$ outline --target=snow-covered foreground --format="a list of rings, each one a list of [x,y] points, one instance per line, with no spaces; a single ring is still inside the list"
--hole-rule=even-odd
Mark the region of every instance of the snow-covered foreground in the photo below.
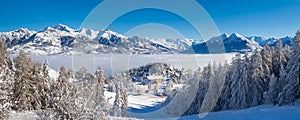
[[[139,119],[154,120],[196,120],[200,119],[211,120],[300,120],[300,115],[299,117],[300,110],[300,105],[277,107],[279,106],[263,105],[259,106],[242,110],[233,110],[217,112],[213,112],[206,114],[202,114],[189,116],[179,117],[173,117],[167,114],[162,108],[161,104],[165,99],[165,97],[155,96],[147,94],[139,96],[134,96],[130,95],[128,99],[129,99],[129,108],[128,117],[133,118]],[[39,118],[34,112],[29,112],[19,113],[13,112],[12,119],[15,120],[29,120]],[[109,92],[105,92],[105,96],[108,98],[111,98],[109,102],[113,105],[115,93]],[[125,119],[129,118],[121,118],[111,117],[111,119],[116,119],[120,120]]]
[[[159,120],[178,120],[176,119],[185,120],[196,120],[200,119],[211,120],[300,120],[300,116],[299,115],[300,111],[300,107],[299,105],[291,106],[282,106],[282,107],[267,105],[263,105],[255,107],[242,110],[232,110],[217,112],[213,112],[206,114],[202,114],[189,116],[179,117],[171,117],[173,116],[167,114],[164,110],[162,104],[166,97],[155,96],[147,94],[139,96],[133,96],[131,95],[128,97],[129,101],[129,108],[128,117],[140,119]],[[110,92],[105,92],[106,97],[111,97],[113,98],[115,94]],[[111,99],[110,102],[112,104],[114,99]]]
[[[204,117],[205,120],[300,120],[300,115],[299,117],[300,110],[300,106],[287,106],[279,107],[267,105],[263,105],[243,110],[234,110],[218,112],[213,112],[208,114],[204,114],[189,116],[183,117],[179,119],[183,120],[196,120]]]
[[[130,95],[128,97],[128,105],[129,109],[128,113],[128,117],[133,118],[145,119],[146,118],[150,118],[154,117],[151,115],[162,116],[168,118],[169,116],[159,108],[162,108],[162,103],[165,101],[166,97],[167,96],[156,96],[149,94],[145,94],[143,95],[138,96]],[[109,98],[109,101],[111,105],[112,105],[114,101],[115,93],[109,92],[106,91],[105,94],[106,98]]]

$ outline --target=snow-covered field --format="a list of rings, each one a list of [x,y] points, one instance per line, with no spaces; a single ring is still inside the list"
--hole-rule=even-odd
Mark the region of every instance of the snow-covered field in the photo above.
[[[128,117],[134,118],[154,120],[178,120],[176,119],[185,120],[196,120],[200,119],[211,120],[300,120],[300,116],[299,115],[300,111],[300,107],[299,105],[289,106],[283,106],[281,107],[269,105],[263,105],[255,107],[242,110],[232,110],[217,112],[213,112],[206,114],[202,114],[189,116],[179,117],[173,117],[167,114],[164,110],[161,104],[165,99],[165,97],[160,97],[147,94],[140,96],[134,96],[130,95],[128,99],[129,99],[129,108]],[[110,92],[105,92],[106,97],[114,97],[115,94]],[[113,99],[111,99],[110,103],[112,104],[113,103]]]
[[[211,120],[300,120],[300,115],[299,117],[300,109],[300,105],[289,106],[277,107],[279,106],[263,105],[259,106],[242,110],[233,110],[218,112],[213,112],[206,114],[202,114],[189,116],[179,117],[173,117],[167,114],[161,106],[161,102],[165,101],[165,97],[160,97],[147,94],[139,96],[134,96],[130,95],[128,99],[129,99],[129,108],[128,117],[133,118],[139,119],[154,120],[196,120],[200,119]],[[36,116],[34,112],[19,113],[13,112],[12,120],[29,120],[37,118],[37,114]],[[114,100],[115,93],[105,92],[105,97],[110,98],[110,103],[112,104]],[[127,119],[125,118],[112,118],[110,119]]]
[[[204,117],[205,120],[300,120],[299,111],[300,113],[300,106],[285,106],[281,107],[267,105],[263,105],[243,110],[234,110],[218,112],[213,112],[206,115],[207,114],[202,114],[198,115],[188,116],[180,118],[182,120],[196,120]]]

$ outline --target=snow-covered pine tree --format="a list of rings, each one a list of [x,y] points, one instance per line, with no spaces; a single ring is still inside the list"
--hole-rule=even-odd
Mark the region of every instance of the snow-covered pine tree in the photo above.
[[[106,78],[103,70],[101,67],[98,67],[97,71],[95,73],[95,78],[97,79],[92,82],[96,83],[96,89],[95,89],[97,92],[95,98],[96,103],[97,101],[97,105],[101,103],[100,102],[104,100],[105,99],[104,96],[104,88],[103,90]]]
[[[107,90],[110,92],[115,92],[116,91],[115,86],[114,79],[113,81],[114,77],[113,75],[111,76],[109,81],[108,82],[107,80],[108,84]]]
[[[72,80],[72,82],[76,80],[74,70],[71,68],[70,68],[67,73],[67,77],[71,83]]]
[[[75,110],[74,109],[74,114],[76,114],[76,115],[75,119],[91,119],[93,114],[92,102],[90,101],[93,94],[92,93],[94,76],[92,74],[88,73],[86,68],[85,67],[81,67],[76,73],[76,80],[78,81],[74,82],[74,83],[76,91],[76,97],[72,98],[76,101],[76,105],[74,105],[78,108]]]
[[[285,84],[286,72],[285,68],[282,65],[280,72],[280,76],[282,77],[278,78],[273,74],[270,79],[270,80],[268,89],[269,90],[264,93],[265,103],[269,104],[273,104],[274,105],[278,104],[280,98],[279,94],[281,93],[283,89],[283,85]]]
[[[219,66],[216,73],[216,76],[219,82],[217,83],[219,83],[217,90],[221,90],[218,92],[220,92],[218,97],[219,97],[217,102],[213,110],[214,111],[219,111],[223,109],[226,104],[225,104],[227,99],[229,99],[228,94],[230,94],[228,90],[229,90],[229,85],[227,81],[227,77],[229,73],[230,66],[227,62],[226,60],[224,65],[219,64]]]
[[[93,81],[94,87],[92,90],[93,94],[92,101],[94,105],[93,106],[93,118],[91,119],[102,119],[106,118],[109,113],[109,108],[106,100],[104,94],[104,86],[106,78],[104,72],[102,68],[98,67],[98,68],[94,75],[95,76],[95,80]]]
[[[300,89],[299,82],[300,72],[299,67],[300,69],[300,31],[298,31],[294,39],[294,46],[292,47],[291,58],[286,67],[286,72],[287,72],[285,84],[283,88],[283,90],[279,95],[279,105],[291,104],[293,102],[298,98],[300,97],[299,93]]]
[[[231,86],[233,82],[231,79],[231,76],[233,73],[231,66],[231,65],[228,64],[226,60],[225,63],[223,67],[222,68],[224,72],[222,76],[224,76],[221,78],[225,81],[223,81],[223,85],[222,89],[221,94],[217,102],[215,107],[214,107],[213,111],[217,111],[230,109],[229,107],[230,101],[232,94],[231,96],[232,91]],[[238,60],[235,62],[237,62],[240,60],[233,58],[233,60]],[[240,55],[235,56],[240,58]]]
[[[201,78],[196,78],[192,79],[192,81],[196,81],[198,82],[198,86],[194,86],[193,84],[195,83],[191,82],[190,83],[191,87],[187,89],[190,90],[193,92],[193,89],[196,89],[196,93],[193,100],[190,105],[189,107],[184,114],[185,115],[199,114],[199,113],[203,111],[201,111],[203,103],[205,97],[209,87],[209,83],[214,77],[214,71],[215,71],[213,66],[210,62],[206,68],[205,66],[202,72]],[[196,74],[195,76],[197,76]]]
[[[209,83],[209,87],[206,95],[204,100],[202,104],[201,111],[203,113],[210,112],[214,109],[223,107],[218,105],[217,103],[221,94],[225,80],[226,74],[226,70],[220,62],[218,68],[215,62],[213,64],[212,74],[212,78],[208,81]]]
[[[123,102],[121,97],[120,88],[118,84],[119,83],[115,83],[115,87],[116,91],[115,100],[113,105],[112,112],[113,116],[120,117],[121,115],[121,108],[122,102]]]
[[[263,62],[261,54],[258,50],[259,49],[256,49],[251,57],[250,65],[251,69],[250,74],[252,74],[250,80],[249,86],[248,86],[251,92],[249,92],[250,98],[252,99],[251,106],[254,106],[262,104],[264,102],[263,97],[263,93],[267,90],[268,82],[269,81],[265,81],[265,79],[267,76],[263,66]]]
[[[265,75],[264,81],[269,82],[270,76],[271,78],[272,64],[272,55],[271,48],[267,45],[266,47],[265,45],[263,49],[261,49],[262,63],[262,65],[264,72],[263,74]]]
[[[44,78],[50,78],[49,73],[49,68],[50,70],[49,65],[49,64],[48,60],[44,60],[46,61],[44,62],[42,71]]]
[[[10,68],[11,63],[7,50],[6,46],[5,41],[4,41],[0,39],[0,58],[1,56],[0,63],[0,120],[10,119],[10,112],[12,104],[12,96],[13,82],[13,72]]]
[[[249,60],[249,59],[247,52],[244,56],[244,60],[241,60],[240,55],[237,55],[236,59],[233,62],[233,66],[232,68],[234,72],[231,78],[232,84],[230,89],[232,89],[231,94],[232,95],[230,101],[229,105],[231,109],[243,109],[249,107],[250,107],[251,101],[251,96],[249,95],[250,89],[250,84],[251,76]]]
[[[274,104],[276,104],[277,94],[278,96],[278,91],[276,87],[278,83],[278,79],[277,78],[273,73],[270,79],[268,90],[268,92],[267,90],[264,94],[265,103],[270,104],[276,105]]]
[[[73,110],[72,111],[73,115],[72,118],[75,119],[105,119],[108,114],[109,110],[109,108],[105,99],[104,94],[104,90],[105,78],[104,71],[100,68],[98,68],[94,75],[87,72],[87,70],[83,67],[78,71],[76,73],[76,82],[75,80],[73,84],[76,92],[74,95],[73,100],[75,100],[75,104],[73,105],[77,108]],[[71,73],[70,76],[72,76]]]
[[[227,110],[229,106],[229,101],[231,97],[231,89],[230,89],[232,82],[230,78],[232,77],[229,77],[233,74],[231,70],[231,64],[230,66],[226,60],[225,63],[223,67],[224,73],[225,71],[224,85],[219,99],[215,106],[214,111]]]
[[[288,45],[286,45],[284,49],[284,53],[286,61],[287,62],[290,60],[291,56],[290,57],[291,47]]]
[[[243,60],[241,59],[241,55],[239,54],[237,54],[233,59],[231,63],[231,67],[228,78],[226,78],[225,85],[229,86],[224,88],[227,88],[226,93],[226,95],[225,93],[227,99],[222,100],[225,102],[223,109],[233,109],[235,104],[237,103],[238,99],[237,99],[233,97],[238,97],[235,95],[239,92],[238,85],[238,81],[241,77],[241,72]]]
[[[285,85],[286,71],[284,67],[281,67],[280,74],[280,76],[282,77],[278,78],[273,74],[270,79],[268,90],[268,91],[265,92],[264,97],[266,98],[266,102],[267,104],[271,104],[275,105],[278,104],[280,96],[278,95],[282,92],[283,88],[284,83]]]
[[[77,108],[75,111],[77,115],[76,119],[104,119],[107,117],[109,110],[107,103],[104,96],[104,88],[103,90],[105,80],[105,76],[103,70],[99,67],[95,73],[93,75],[87,72],[88,71],[84,68],[80,69],[81,70],[77,72],[77,77],[78,81],[76,83],[77,95],[75,99],[76,99],[76,104]]]
[[[181,71],[181,76],[182,76],[179,80],[185,83],[186,85],[179,89],[173,90],[164,103],[165,107],[164,106],[164,111],[171,115],[178,116],[180,116],[184,114],[190,114],[190,112],[194,113],[195,112],[194,108],[198,108],[194,105],[196,104],[200,104],[199,110],[201,106],[201,102],[197,102],[193,99],[197,99],[194,97],[197,97],[197,93],[198,89],[199,81],[202,80],[202,71],[200,68],[193,72],[189,70],[187,71]]]
[[[284,67],[281,67],[280,74],[280,78],[278,78],[278,82],[277,82],[275,87],[276,89],[275,94],[274,92],[275,97],[274,104],[279,104],[279,99],[280,95],[279,97],[280,94],[283,90],[283,88],[286,83],[286,79],[287,75],[286,70]]]
[[[31,99],[30,97],[32,96],[29,91],[30,91],[29,89],[31,88],[30,83],[30,73],[31,62],[30,58],[27,57],[24,51],[20,51],[18,56],[13,59],[15,71],[14,92],[14,98],[13,100],[14,104],[13,108],[14,110],[23,111],[28,110],[32,110],[33,108],[30,103],[31,103]]]
[[[49,66],[47,59],[43,65],[39,64],[41,63],[35,62],[33,63],[35,67],[34,67],[33,71],[34,75],[33,74],[34,79],[39,82],[37,82],[37,86],[40,91],[37,93],[40,95],[41,99],[41,110],[36,111],[36,113],[39,117],[38,119],[44,120],[46,119],[50,119],[52,103],[52,97],[51,95],[52,91],[50,91],[50,85],[54,84],[53,83],[53,79],[52,81],[49,75]]]
[[[43,84],[46,84],[42,86],[46,87],[44,88],[45,94],[43,104],[45,105],[42,105],[46,108],[50,108],[52,107],[53,97],[51,93],[52,93],[52,89],[51,86],[53,86],[54,82],[54,80],[50,77],[49,73],[50,69],[48,60],[45,60],[45,61],[42,67],[42,71],[43,79],[45,80]]]
[[[117,82],[119,83],[115,83],[116,90],[116,94],[114,103],[113,107],[113,111],[112,111],[114,116],[118,117],[122,117],[126,116],[128,108],[128,96],[126,91],[125,91],[121,82]]]
[[[41,76],[41,65],[38,63],[33,63],[30,57],[27,57],[27,56],[24,51],[20,51],[19,55],[18,56],[14,58],[15,77],[14,86],[15,86],[13,91],[14,93],[14,97],[13,102],[14,100],[14,105],[13,109],[19,111],[33,110],[37,110],[41,109],[43,105],[42,106],[43,96],[44,92],[40,92],[43,87],[42,83],[44,82],[44,81]]]
[[[89,77],[91,77],[91,76],[90,72],[89,74],[87,70],[84,66],[80,68],[78,72],[77,70],[75,77],[76,75],[76,79],[78,83],[85,84],[87,84],[92,81],[91,80]]]
[[[52,87],[53,94],[52,92],[53,100],[53,107],[52,109],[54,118],[57,119],[74,119],[74,115],[75,116],[73,111],[77,109],[75,105],[76,90],[72,87],[67,78],[67,74],[66,69],[63,65],[60,69],[59,76]]]
[[[32,80],[36,83],[34,84],[35,86],[37,91],[34,91],[33,94],[36,97],[37,101],[37,103],[41,104],[38,106],[37,106],[36,110],[42,109],[46,109],[48,105],[48,91],[49,91],[48,87],[48,83],[47,78],[46,79],[42,72],[43,71],[43,67],[42,67],[41,63],[37,62],[33,62],[32,65],[33,65],[32,72]]]
[[[284,55],[284,51],[282,47],[282,43],[281,38],[277,43],[277,45],[274,52],[272,59],[272,71],[278,79],[281,76],[279,76],[280,74],[280,70],[281,66],[285,67],[286,65],[286,56]]]

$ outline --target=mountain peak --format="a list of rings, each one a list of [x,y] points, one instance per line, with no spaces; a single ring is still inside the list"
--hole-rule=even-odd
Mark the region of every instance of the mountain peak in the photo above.
[[[237,33],[232,33],[234,34],[230,35],[230,38],[240,38],[240,39],[245,41],[248,40],[247,38]]]
[[[52,28],[57,29],[63,31],[69,32],[74,31],[73,29],[63,24],[59,24],[54,27]]]
[[[23,33],[32,33],[36,31],[32,31],[26,28],[21,28],[19,29],[14,31],[14,32]]]
[[[231,35],[238,37],[244,37],[238,33],[234,33]]]
[[[224,34],[220,35],[222,38],[223,39],[227,38],[231,35],[226,34],[228,33],[222,33]]]
[[[126,38],[126,37],[116,32],[112,31],[108,29],[106,29],[99,33],[100,36],[104,38],[109,39],[113,36],[121,38]]]

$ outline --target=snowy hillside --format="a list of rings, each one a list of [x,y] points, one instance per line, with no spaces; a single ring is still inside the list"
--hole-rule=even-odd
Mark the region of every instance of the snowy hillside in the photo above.
[[[206,120],[253,120],[296,120],[300,119],[300,116],[298,115],[300,110],[300,107],[293,106],[289,106],[279,107],[267,105],[263,105],[259,106],[243,110],[234,110],[218,112],[212,112],[208,114],[203,114],[188,116],[181,117],[180,120],[194,120],[198,119],[203,118]],[[168,119],[172,119],[172,118],[166,118]],[[174,118],[173,119],[177,119],[178,118]]]

